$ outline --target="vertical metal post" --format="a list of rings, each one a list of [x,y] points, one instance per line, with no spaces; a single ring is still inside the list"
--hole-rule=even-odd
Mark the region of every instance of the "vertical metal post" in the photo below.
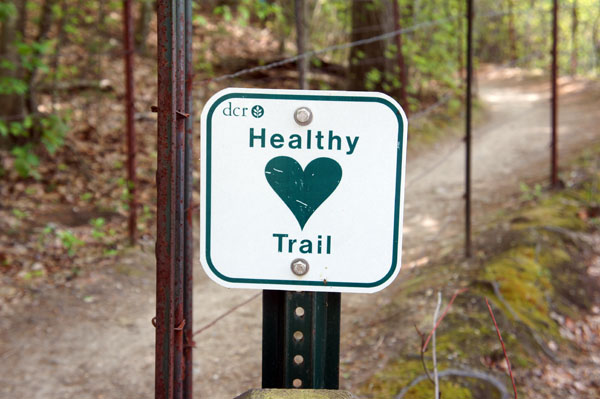
[[[136,147],[134,120],[134,90],[133,67],[134,40],[133,29],[133,19],[131,11],[131,0],[123,0],[123,42],[124,48],[125,70],[126,93],[125,98],[126,123],[127,141],[127,167],[128,177],[127,188],[129,196],[129,213],[128,226],[130,245],[135,244],[137,225],[137,220],[136,175],[135,163]]]
[[[185,111],[185,13],[184,0],[175,0],[175,34],[176,52],[175,65],[176,87],[175,95],[176,99],[176,172],[175,176],[176,196],[174,201],[176,222],[174,226],[176,239],[174,297],[175,330],[174,337],[174,384],[173,399],[183,399],[183,351],[184,347],[183,340],[183,332],[186,322],[183,315],[184,301],[184,251],[185,243],[184,228],[185,212],[184,208],[185,196]]]
[[[169,399],[173,398],[174,348],[174,289],[175,221],[175,187],[174,180],[176,169],[176,142],[175,63],[175,38],[174,3],[169,0],[157,0],[157,41],[158,91],[157,172],[156,178],[157,188],[157,236],[156,241],[157,289],[155,325],[156,330],[155,399]]]
[[[408,106],[406,85],[407,83],[406,71],[403,53],[402,52],[402,34],[396,34],[397,56],[397,61],[399,70],[401,86],[400,87],[400,102],[404,109],[407,117],[409,116],[409,111],[410,107]],[[400,30],[400,16],[398,4],[398,0],[393,0],[394,28],[396,31]]]
[[[276,291],[263,291],[263,341],[262,388],[292,388],[339,389],[339,354],[341,293],[319,293]]]
[[[466,119],[465,152],[466,156],[465,169],[465,255],[467,258],[471,257],[471,128],[472,122],[471,118],[472,104],[472,75],[473,71],[472,58],[472,40],[473,0],[467,0],[467,8],[466,12],[467,24],[467,68],[466,91]]]
[[[297,46],[298,54],[302,54],[306,52],[306,44],[307,38],[305,14],[306,10],[306,5],[304,0],[295,0],[296,31],[297,35]],[[308,89],[308,83],[307,79],[309,58],[304,57],[298,60],[297,64],[299,76],[299,81],[300,89]]]
[[[193,157],[193,100],[192,96],[193,76],[192,41],[192,0],[185,0],[185,111],[189,116],[185,121],[185,189],[184,208],[186,213],[185,220],[184,275],[184,318],[186,322],[184,328],[184,365],[183,398],[189,399],[193,397],[193,322],[193,251],[194,247],[193,232]]]
[[[156,374],[155,395],[156,399],[191,399],[191,342],[184,343],[184,334],[191,339],[191,286],[193,248],[191,224],[192,163],[191,132],[192,127],[188,112],[191,108],[191,89],[191,74],[191,43],[191,0],[157,0],[158,22],[158,116],[157,211],[157,241],[156,246],[157,268],[156,357]],[[183,353],[189,353],[189,368],[185,368],[188,360]],[[186,315],[190,316],[187,322]]]
[[[557,130],[557,103],[558,99],[557,84],[557,52],[558,30],[558,0],[553,0],[553,16],[552,39],[552,54],[551,77],[551,148],[551,187],[558,187],[558,160],[557,141],[558,137]]]

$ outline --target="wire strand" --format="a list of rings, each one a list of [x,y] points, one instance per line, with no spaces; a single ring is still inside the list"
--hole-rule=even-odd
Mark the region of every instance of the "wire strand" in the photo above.
[[[211,82],[217,82],[271,69],[277,68],[307,58],[334,51],[347,49],[380,41],[392,38],[398,35],[412,32],[436,26],[462,18],[462,16],[454,16],[430,21],[421,22],[406,28],[403,28],[378,35],[368,38],[334,45],[317,50],[313,50],[284,59],[260,66],[246,68],[233,73],[221,75],[221,76],[201,80],[194,86]],[[491,18],[501,16],[527,14],[538,10],[538,8],[532,8],[532,9],[520,12],[508,11],[495,11],[484,14],[477,18]]]

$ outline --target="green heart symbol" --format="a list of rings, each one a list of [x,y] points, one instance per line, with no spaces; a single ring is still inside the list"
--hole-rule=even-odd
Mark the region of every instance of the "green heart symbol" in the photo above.
[[[265,167],[265,177],[272,188],[294,214],[302,230],[308,220],[316,210],[333,192],[340,183],[342,175],[342,168],[335,160],[323,157],[315,159],[308,164],[304,171],[297,161],[292,158],[284,156],[280,156],[270,160]]]

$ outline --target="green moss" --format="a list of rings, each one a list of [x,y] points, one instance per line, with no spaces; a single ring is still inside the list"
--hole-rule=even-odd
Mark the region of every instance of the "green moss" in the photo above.
[[[420,361],[416,360],[403,361],[395,361],[389,365],[383,370],[375,374],[364,387],[360,389],[359,394],[364,394],[368,393],[371,398],[389,398],[394,396],[405,386],[418,376],[424,372]]]
[[[575,204],[566,203],[561,200],[562,196],[558,196],[542,200],[540,206],[536,206],[522,211],[516,219],[518,222],[514,223],[513,227],[517,229],[545,226],[559,227],[565,229],[579,231],[585,229],[585,223],[577,216],[578,208]]]
[[[483,273],[483,279],[497,282],[504,298],[523,322],[531,328],[544,331],[552,335],[558,335],[555,323],[549,316],[549,305],[546,299],[553,294],[553,288],[550,271],[548,267],[568,257],[564,252],[551,250],[546,253],[542,251],[537,252],[535,247],[521,246],[509,250],[497,256],[485,266]],[[553,259],[546,261],[541,261],[541,259]],[[504,306],[500,302],[498,306]],[[502,309],[507,313],[507,309]]]
[[[425,273],[405,280],[401,282],[401,288],[399,294],[403,296],[410,296],[410,295],[418,292],[430,284],[429,275]]]
[[[473,398],[469,389],[458,384],[444,380],[440,381],[440,382],[440,392],[442,393],[443,397],[461,399],[468,399]],[[403,398],[410,399],[429,399],[434,397],[434,386],[428,381],[424,381],[411,388]]]
[[[402,389],[419,376],[424,374],[423,366],[420,360],[396,361],[387,367],[384,371],[378,373],[360,390],[359,394],[364,395],[374,399],[388,399],[397,395]],[[440,392],[447,398],[461,398],[468,399],[472,398],[469,389],[455,382],[444,379],[440,381]],[[434,389],[433,385],[429,380],[425,380],[416,385],[407,392],[405,396],[406,399],[428,399],[434,396]],[[443,370],[445,367],[440,365],[439,370]]]

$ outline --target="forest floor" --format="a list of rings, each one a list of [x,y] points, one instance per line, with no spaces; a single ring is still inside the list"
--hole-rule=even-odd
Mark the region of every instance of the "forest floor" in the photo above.
[[[13,304],[0,320],[0,396],[18,398],[151,398],[154,387],[154,329],[151,324],[155,303],[154,243],[142,240],[139,247],[125,251],[108,264],[83,271],[67,285],[29,292],[30,300]],[[412,273],[447,254],[461,250],[463,235],[464,148],[458,138],[450,138],[425,150],[409,151],[406,180],[403,265],[397,280],[390,288],[373,295],[344,295],[342,301],[341,388],[356,391],[377,371],[382,369],[404,344],[406,337],[415,335],[412,325],[430,316],[433,298],[412,297],[408,313],[402,316],[404,329],[383,335],[381,313],[374,311],[392,303],[394,295],[413,278]],[[546,180],[549,172],[549,94],[547,78],[507,68],[491,68],[480,75],[478,91],[487,116],[474,129],[473,154],[473,201],[475,234],[486,229],[497,211],[517,205],[523,181],[529,185]],[[232,398],[250,388],[260,387],[261,359],[261,300],[257,297],[195,337],[195,391],[197,397],[220,399]],[[579,80],[565,78],[560,80],[559,159],[564,164],[600,138],[600,86]],[[196,264],[194,285],[194,326],[202,327],[235,305],[256,296],[257,291],[229,290],[213,284]],[[476,248],[475,253],[485,252],[485,248]],[[578,378],[571,376],[570,383],[575,384]]]

